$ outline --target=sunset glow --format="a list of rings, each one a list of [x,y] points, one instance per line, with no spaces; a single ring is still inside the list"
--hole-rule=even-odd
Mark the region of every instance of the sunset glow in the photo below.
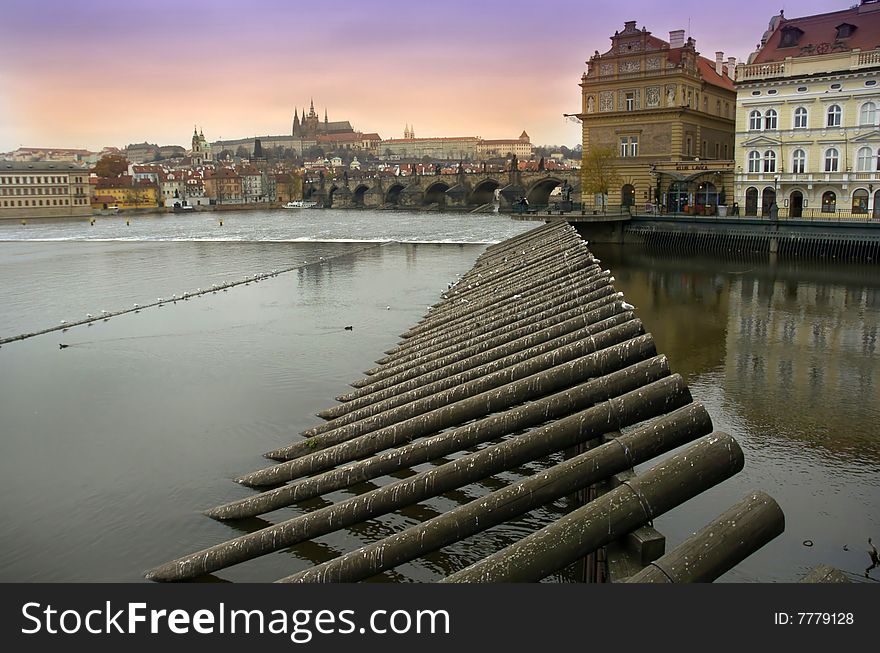
[[[417,136],[470,135],[486,138],[515,138],[525,128],[535,144],[575,144],[580,141],[579,126],[565,121],[562,114],[579,111],[579,81],[591,52],[608,49],[608,37],[630,19],[666,40],[670,29],[689,28],[702,54],[713,59],[716,49],[742,60],[750,54],[777,8],[756,0],[737,3],[735,21],[728,11],[711,10],[699,0],[683,0],[673,6],[640,0],[626,5],[602,1],[549,0],[544,2],[518,0],[471,2],[452,0],[437,5],[393,0],[378,2],[344,0],[330,5],[299,1],[257,0],[245,3],[222,0],[133,4],[95,0],[81,2],[6,0],[0,26],[0,152],[23,146],[99,148],[143,141],[187,145],[195,123],[210,140],[289,133],[294,109],[307,108],[311,97],[321,117],[326,107],[331,120],[350,120],[355,129],[379,133],[384,138],[400,137],[406,123],[414,126]],[[835,0],[806,0],[784,8],[790,16],[847,8],[849,3]]]

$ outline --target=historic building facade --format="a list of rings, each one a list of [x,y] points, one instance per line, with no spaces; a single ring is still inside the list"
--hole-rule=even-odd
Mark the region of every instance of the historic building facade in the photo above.
[[[533,146],[530,142],[530,137],[524,130],[518,139],[481,139],[478,144],[477,151],[478,158],[483,160],[493,158],[502,158],[506,157],[510,154],[514,154],[520,159],[526,160],[531,158],[534,150]]]
[[[723,52],[717,52],[715,62],[700,56],[693,38],[686,39],[684,30],[671,31],[668,43],[628,20],[622,30],[611,37],[612,47],[604,53],[595,52],[581,81],[582,107],[578,117],[582,121],[584,162],[589,158],[591,148],[612,148],[617,156],[609,162],[619,183],[610,189],[606,199],[590,191],[585,177],[582,199],[586,208],[598,207],[606,201],[609,206],[640,206],[659,207],[669,212],[715,211],[717,206],[727,202],[732,191],[736,95],[733,83],[735,61],[731,58],[724,62]]]
[[[58,217],[67,216],[86,216],[91,214],[89,171],[72,163],[54,162],[26,162],[0,161],[0,218]]]
[[[329,122],[327,112],[325,108],[323,123],[319,118],[315,110],[313,101],[311,101],[308,115],[303,108],[302,120],[295,111],[292,127],[292,136],[296,138],[314,139],[317,135],[348,133],[353,133],[354,131],[349,121],[343,121]]]
[[[845,213],[880,217],[880,36],[880,1],[863,0],[858,6],[842,11],[786,20],[783,14],[773,17],[758,49],[737,72],[736,197],[746,215],[767,215],[775,205],[782,217],[830,216]]]

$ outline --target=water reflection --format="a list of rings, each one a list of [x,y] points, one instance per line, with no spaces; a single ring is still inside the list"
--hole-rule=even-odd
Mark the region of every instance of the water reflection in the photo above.
[[[862,569],[866,537],[880,532],[880,366],[876,344],[880,317],[880,279],[875,266],[814,264],[652,255],[638,249],[596,245],[595,250],[614,273],[620,287],[656,340],[658,350],[668,355],[673,370],[684,374],[696,399],[706,403],[716,428],[734,434],[747,453],[744,473],[687,505],[688,517],[681,509],[658,521],[672,544],[696,529],[754,488],[765,489],[781,503],[788,523],[785,534],[730,575],[735,580],[793,580],[819,561],[854,571]],[[809,550],[801,545],[805,538],[822,544]]]

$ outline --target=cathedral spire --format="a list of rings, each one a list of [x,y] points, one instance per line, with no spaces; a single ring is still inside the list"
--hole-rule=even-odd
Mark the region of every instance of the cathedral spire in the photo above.
[[[326,106],[325,108],[324,123],[327,124],[328,122],[328,116]]]
[[[316,117],[316,115],[314,107],[313,99],[311,99],[310,102],[310,106],[309,117]]]

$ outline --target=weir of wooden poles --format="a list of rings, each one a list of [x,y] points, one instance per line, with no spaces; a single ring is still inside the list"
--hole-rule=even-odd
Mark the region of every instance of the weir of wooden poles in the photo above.
[[[490,493],[310,568],[292,560],[290,573],[279,582],[360,581],[392,569],[577,493],[588,498],[579,508],[444,579],[453,582],[536,581],[558,572],[649,525],[653,519],[738,472],[743,466],[742,450],[731,436],[714,431],[706,408],[694,401],[681,377],[673,373],[630,306],[572,227],[556,221],[487,248],[470,271],[445,290],[426,316],[333,406],[319,413],[326,421],[265,456],[275,464],[240,476],[238,482],[264,491],[205,511],[214,520],[244,520],[296,505],[301,514],[153,568],[145,576],[156,581],[182,581],[215,572],[394,512],[494,477]],[[677,582],[714,580],[782,531],[785,518],[771,497],[756,491],[676,549],[661,557],[658,550],[631,581]],[[536,474],[506,484],[496,476],[563,451],[572,455]],[[411,474],[371,489],[356,488],[360,483],[407,472]],[[583,491],[616,477],[617,486],[601,494]],[[637,476],[629,471],[662,455],[663,460]],[[338,501],[329,495],[342,489],[354,495]],[[426,462],[434,465],[417,473],[410,469]],[[305,503],[322,496],[321,508]]]

